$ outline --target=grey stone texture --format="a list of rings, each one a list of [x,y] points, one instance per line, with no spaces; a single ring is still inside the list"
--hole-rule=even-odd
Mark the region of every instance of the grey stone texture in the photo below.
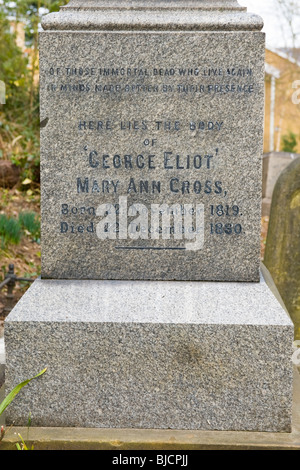
[[[260,283],[240,283],[137,281],[86,281],[36,280],[7,318],[5,329],[6,353],[7,358],[6,385],[8,389],[47,366],[46,374],[29,384],[7,409],[7,424],[26,425],[29,411],[32,415],[32,426],[60,426],[224,430],[239,430],[289,432],[291,428],[293,324],[274,294],[274,285],[268,286],[262,276]]]
[[[258,31],[175,31],[49,31],[40,34],[41,104],[42,258],[42,277],[68,279],[115,279],[259,281],[261,196],[261,162],[263,134],[264,73],[264,34]],[[198,241],[198,247],[189,248],[187,222],[182,218],[185,231],[179,230],[182,238],[173,237],[172,231],[177,223],[171,221],[167,232],[162,223],[152,232],[152,204],[185,205],[191,204],[196,211],[193,216],[194,241]],[[127,197],[127,211],[141,203],[148,211],[148,217],[142,216],[143,211],[134,210],[125,222],[125,235],[121,235],[121,214],[94,215],[99,205],[118,208],[120,196]],[[104,240],[97,236],[97,228],[104,219],[109,223],[109,232]],[[127,230],[127,224],[136,220],[138,230]],[[205,214],[196,221],[197,206],[201,212],[203,203]],[[223,24],[227,24],[227,13],[222,12]],[[100,10],[92,14],[103,17]],[[204,227],[204,241],[202,245],[202,227]],[[248,16],[243,10],[238,14]]]
[[[249,14],[234,1],[162,1],[83,2],[73,1],[61,13],[47,16],[40,39],[41,100],[42,260],[42,279],[36,280],[7,318],[5,324],[6,366],[6,390],[47,366],[47,372],[24,388],[7,410],[7,424],[26,425],[30,411],[33,426],[43,426],[291,432],[293,374],[291,358],[294,327],[266,270],[263,278],[259,271],[264,78],[264,38],[261,19]],[[149,236],[144,208],[152,208],[152,204],[179,205],[176,222],[190,228],[192,214],[197,236],[181,236],[169,236],[171,230],[161,237]],[[123,218],[135,218],[138,229],[129,233]]]
[[[298,341],[300,338],[300,293],[299,289],[300,271],[300,233],[299,229],[300,223],[300,158],[297,158],[282,172],[278,179],[274,189],[271,208],[267,240],[264,261],[272,276],[290,314],[295,325],[295,336]]]
[[[300,155],[298,154],[283,152],[272,152],[263,155],[263,169],[262,204],[262,216],[269,216],[273,192],[274,188],[279,176],[288,165],[295,159],[300,157]]]
[[[118,1],[96,0],[71,0],[66,6],[62,7],[60,12],[47,15],[43,18],[42,25],[45,30],[149,30],[202,30],[225,30],[229,31],[236,30],[261,30],[263,26],[263,20],[257,15],[246,12],[246,8],[239,5],[237,1],[215,0],[202,1],[196,0],[122,0]]]

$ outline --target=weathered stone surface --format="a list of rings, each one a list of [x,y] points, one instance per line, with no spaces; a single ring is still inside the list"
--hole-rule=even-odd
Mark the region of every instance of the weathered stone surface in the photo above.
[[[269,270],[295,325],[296,338],[300,340],[300,233],[299,229],[300,223],[300,159],[298,158],[287,167],[280,176],[274,189],[270,217],[264,262]]]
[[[262,216],[269,216],[272,198],[273,191],[278,178],[282,172],[294,159],[299,158],[300,155],[291,153],[283,152],[271,152],[263,155],[263,177],[262,198],[263,196],[262,205]]]
[[[7,430],[5,437],[1,444],[1,450],[16,450],[16,442],[20,442],[19,435],[26,436],[26,442],[36,450],[112,450],[116,451],[129,450],[238,450],[300,450],[300,377],[298,372],[294,369],[293,406],[293,424],[291,433],[283,433],[235,431],[207,431],[171,429],[136,429],[98,428],[32,427],[29,432],[27,427],[13,427]],[[188,458],[189,467],[192,462],[191,453]],[[195,453],[195,459],[200,458]]]
[[[177,30],[223,30],[227,31],[240,30],[261,30],[263,26],[263,21],[258,15],[246,13],[246,8],[239,5],[237,1],[223,0],[187,0],[115,0],[111,1],[103,0],[71,0],[66,6],[61,8],[61,12],[50,14],[43,18],[42,25],[45,30],[149,30],[166,30],[170,31]]]
[[[290,432],[292,400],[292,356],[293,325],[273,284],[259,276],[262,137],[264,81],[264,36],[261,32],[262,20],[250,15],[235,0],[191,2],[121,1],[117,11],[115,2],[73,1],[59,14],[46,17],[40,43],[41,68],[42,272],[43,279],[34,283],[8,317],[5,324],[7,390],[47,365],[47,373],[29,384],[7,409],[7,422],[25,426],[30,410],[33,426],[74,426],[103,428],[217,430]],[[190,282],[200,279],[255,282]],[[173,205],[173,219],[168,210]]]
[[[261,194],[261,163],[263,128],[264,69],[264,34],[257,31],[218,32],[184,31],[135,31],[50,31],[42,32],[40,40],[41,98],[41,118],[46,124],[41,131],[42,210],[42,278],[197,280],[259,281]],[[164,222],[155,218],[158,210],[155,205],[165,204],[165,215],[173,204],[178,217]],[[218,9],[223,25],[227,25],[227,13]],[[92,14],[99,19],[105,13],[100,9]],[[238,14],[250,22],[244,10],[238,9]],[[225,7],[237,8],[236,2],[225,3]],[[76,9],[72,13],[76,18],[80,16]],[[125,10],[119,13],[120,18],[127,14]],[[201,18],[211,13],[201,12]]]
[[[292,394],[292,355],[293,325],[285,310],[262,278],[260,283],[247,283],[111,281],[79,281],[37,280],[28,290],[6,320],[5,333],[7,365],[6,374],[7,390],[47,365],[48,369],[44,375],[24,389],[7,410],[7,424],[25,425],[31,410],[33,426],[63,426],[219,430],[290,431]]]
[[[119,452],[123,450],[229,450],[300,450],[300,378],[299,374],[295,368],[294,376],[292,433],[276,433],[233,431],[172,430],[162,429],[134,429],[100,428],[32,427],[29,432],[27,427],[13,427],[7,430],[5,437],[1,444],[1,450],[16,450],[16,442],[20,442],[19,435],[26,436],[26,442],[36,450],[110,450]],[[191,465],[191,453],[187,462]],[[198,459],[197,453],[194,458]]]

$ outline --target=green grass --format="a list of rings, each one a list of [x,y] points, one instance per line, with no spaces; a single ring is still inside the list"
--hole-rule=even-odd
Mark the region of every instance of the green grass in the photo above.
[[[23,229],[28,231],[33,237],[37,241],[40,237],[40,223],[38,215],[34,212],[21,212],[19,215],[19,221],[20,225]]]
[[[17,244],[20,242],[21,234],[21,227],[19,223],[16,219],[12,217],[8,217],[5,215],[1,214],[0,217],[0,236],[2,243],[2,245],[6,245],[8,243]]]
[[[40,223],[39,216],[34,212],[20,212],[18,219],[13,217],[9,217],[4,214],[0,214],[0,236],[2,247],[3,247],[10,243],[13,244],[19,244],[22,234],[25,233],[25,235],[30,235],[34,241],[39,242],[40,236]]]

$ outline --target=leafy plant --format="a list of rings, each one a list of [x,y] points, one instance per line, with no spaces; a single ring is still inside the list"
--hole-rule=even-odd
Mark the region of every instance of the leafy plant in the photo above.
[[[289,134],[282,137],[282,151],[285,152],[292,153],[296,153],[296,149],[298,144],[297,140],[297,136],[293,132],[289,132]]]
[[[21,444],[17,443],[16,444],[17,450],[33,450],[33,444],[31,448],[32,449],[29,449],[24,440],[22,436],[18,432],[18,435],[21,441]]]
[[[39,95],[38,72],[38,35],[41,18],[44,14],[58,10],[60,6],[66,4],[68,0],[17,0],[13,1],[7,0],[0,0],[0,80],[5,83],[6,91],[6,105],[0,105],[0,158],[11,161],[21,169],[21,181],[26,178],[32,181],[30,187],[21,187],[26,191],[36,191],[39,186],[39,167],[40,163],[39,144]],[[18,33],[12,31],[18,31],[23,30],[25,35],[25,43],[23,47],[17,46]]]
[[[21,434],[19,432],[18,434],[19,439],[20,437],[21,443],[16,443],[16,446],[17,450],[34,450],[34,448],[33,443],[30,449],[29,448],[27,444],[25,442]],[[27,424],[27,440],[29,440],[29,431],[31,424],[31,413],[29,413]]]
[[[17,45],[16,42],[16,36],[11,31],[11,26],[3,9],[3,4],[1,1],[0,18],[0,79],[5,82],[6,90],[6,104],[4,108],[8,116],[15,115],[17,110],[12,109],[14,105],[23,115],[22,106],[26,106],[29,98],[28,92],[27,92],[29,72],[28,66],[28,60]]]
[[[19,223],[16,219],[12,217],[8,217],[4,214],[0,214],[0,237],[2,241],[2,246],[3,246],[7,243],[9,243],[18,244],[20,240],[21,236],[21,227]]]
[[[31,235],[34,241],[39,242],[40,238],[40,220],[38,215],[34,212],[20,212],[18,219],[12,217],[8,217],[4,214],[0,214],[0,238],[2,241],[2,247],[8,243],[19,244],[22,233],[22,229],[25,233],[25,235]]]
[[[45,368],[42,370],[37,374],[31,378],[24,381],[17,385],[7,396],[1,403],[0,406],[0,415],[1,415],[13,400],[17,394],[21,391],[21,389],[34,379],[42,375],[46,372],[47,368]]]
[[[15,387],[0,404],[0,415],[4,412],[6,408],[10,405],[13,400],[20,391],[25,386],[31,381],[36,378],[42,375],[46,372],[47,368],[45,368],[42,370],[37,374],[33,377],[22,382]],[[19,443],[16,447],[20,450],[28,450],[28,449],[24,441],[20,435],[19,436],[21,439],[22,443],[20,447]],[[3,426],[1,426],[0,435],[0,441],[2,440],[5,434],[5,430]],[[28,422],[31,422],[31,417],[29,417],[30,421]],[[22,448],[21,447],[22,446],[26,446]]]
[[[34,240],[37,241],[40,239],[40,223],[39,216],[34,212],[21,212],[19,215],[19,220],[18,218],[21,227],[32,235]]]

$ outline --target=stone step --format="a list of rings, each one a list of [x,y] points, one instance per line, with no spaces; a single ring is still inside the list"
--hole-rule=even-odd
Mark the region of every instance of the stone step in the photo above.
[[[31,447],[33,443],[35,450],[114,450],[118,451],[133,450],[218,450],[300,450],[300,375],[295,368],[294,375],[293,424],[291,433],[242,432],[228,431],[165,430],[151,429],[107,429],[93,428],[37,427],[30,428],[27,441],[27,427],[13,427],[8,430],[4,439],[0,444],[0,450],[10,450],[15,449],[15,444],[19,441],[18,432]]]

